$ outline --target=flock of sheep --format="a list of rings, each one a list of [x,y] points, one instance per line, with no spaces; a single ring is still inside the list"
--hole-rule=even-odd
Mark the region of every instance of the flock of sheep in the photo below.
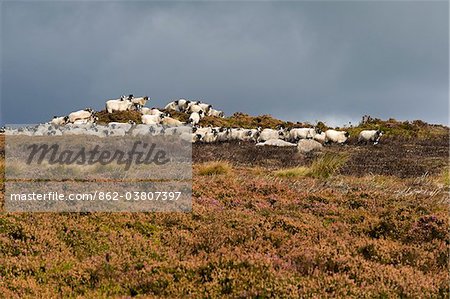
[[[6,133],[10,135],[44,136],[73,135],[94,135],[99,137],[132,135],[137,136],[151,134],[178,134],[184,139],[193,143],[198,142],[207,143],[233,141],[245,141],[254,142],[258,146],[266,145],[275,146],[296,146],[302,140],[313,140],[319,144],[327,144],[332,143],[345,144],[350,136],[348,132],[330,129],[323,132],[318,128],[286,128],[280,127],[276,129],[264,128],[259,127],[255,129],[216,127],[199,127],[199,121],[205,116],[224,117],[224,112],[215,109],[209,104],[198,101],[191,101],[184,99],[179,99],[168,103],[162,111],[156,108],[149,108],[145,106],[149,99],[148,97],[136,97],[130,95],[106,101],[106,112],[111,113],[118,111],[128,111],[132,110],[140,112],[142,124],[137,124],[133,122],[123,123],[112,122],[104,126],[96,124],[98,118],[95,111],[90,108],[73,112],[66,116],[55,116],[50,122],[31,127],[19,128],[7,128]],[[358,142],[377,144],[382,136],[381,130],[362,130],[359,135]],[[188,122],[184,123],[170,116],[171,111],[183,112],[189,114]]]

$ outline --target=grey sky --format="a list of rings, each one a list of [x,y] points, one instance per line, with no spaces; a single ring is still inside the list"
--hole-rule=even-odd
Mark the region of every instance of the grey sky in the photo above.
[[[332,125],[358,121],[363,113],[382,118],[419,119],[434,123],[448,123],[448,37],[448,2],[322,2],[82,2],[5,2],[2,6],[2,88],[1,123],[31,123],[48,121],[53,115],[64,115],[71,111],[86,108],[103,109],[105,100],[125,94],[148,95],[153,100],[147,105],[161,107],[171,99],[182,97],[205,100],[228,114],[238,111],[254,115],[271,114],[281,119],[307,121],[325,120]]]

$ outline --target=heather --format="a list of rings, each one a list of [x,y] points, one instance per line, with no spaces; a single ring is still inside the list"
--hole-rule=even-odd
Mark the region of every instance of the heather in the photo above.
[[[347,297],[388,298],[393,297],[448,298],[448,248],[449,244],[448,227],[448,137],[438,140],[434,138],[416,140],[393,138],[378,147],[348,146],[328,146],[320,153],[301,155],[290,149],[255,149],[254,145],[237,144],[207,145],[193,145],[193,213],[3,213],[0,217],[0,293],[4,297],[130,297],[137,296],[166,298],[181,297],[201,298],[208,297]],[[280,171],[292,170],[296,168],[308,172],[315,166],[319,175],[280,175]],[[0,167],[4,164],[2,151]],[[0,198],[3,202],[3,184]]]

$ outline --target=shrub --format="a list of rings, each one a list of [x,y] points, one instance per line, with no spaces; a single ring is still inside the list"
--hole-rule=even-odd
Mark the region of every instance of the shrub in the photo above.
[[[198,173],[200,175],[215,175],[226,174],[230,172],[231,168],[230,164],[226,162],[214,161],[215,162],[210,162],[202,164],[199,166]]]

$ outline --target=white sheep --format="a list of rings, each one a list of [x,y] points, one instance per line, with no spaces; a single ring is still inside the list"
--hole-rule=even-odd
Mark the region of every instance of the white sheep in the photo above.
[[[224,117],[224,115],[223,111],[221,111],[211,108],[207,113],[208,116],[220,117]]]
[[[316,134],[319,133],[317,129],[311,128],[293,128],[289,130],[288,129],[287,137],[289,141],[295,142],[301,139],[313,139]]]
[[[69,114],[69,120],[72,124],[73,123],[77,120],[84,119],[88,119],[92,117],[93,115],[93,110],[90,108],[86,108],[86,109],[73,112]]]
[[[209,132],[204,135],[201,140],[202,142],[207,143],[212,143],[217,141],[218,133],[216,130],[211,131],[213,132]]]
[[[54,116],[52,120],[50,122],[52,125],[57,126],[65,125],[69,120],[69,116],[65,116],[57,117],[59,116]]]
[[[212,110],[212,105],[205,103],[201,103],[201,102],[197,105],[200,106],[203,111],[207,114],[210,110],[211,108]]]
[[[200,112],[192,112],[189,118],[188,122],[193,125],[197,125],[202,117],[204,116],[204,114],[203,110],[198,111]]]
[[[165,106],[165,110],[168,110],[184,112],[186,111],[191,102],[189,100],[183,99],[178,99],[180,100],[173,101],[169,103]]]
[[[133,97],[130,99],[133,104],[136,105],[145,106],[145,105],[149,99],[148,96],[144,96],[146,97]]]
[[[159,124],[164,117],[164,115],[142,115],[141,120],[143,124],[150,125]]]
[[[325,139],[326,135],[325,132],[321,132],[320,134],[315,134],[313,139],[321,143],[325,143]]]
[[[264,142],[260,142],[255,145],[258,146],[271,146],[284,147],[288,147],[293,146],[291,147],[297,146],[297,144],[288,142],[280,139],[269,139]]]
[[[128,99],[122,100],[124,99],[118,99],[114,100],[108,100],[105,105],[108,112],[108,113],[112,113],[115,111],[126,111],[131,110],[131,109],[133,106],[134,105],[132,101]]]
[[[344,131],[339,131],[330,129],[325,131],[325,143],[333,143],[344,144],[348,139],[350,135],[349,133]]]
[[[177,101],[178,105],[178,110],[181,112],[185,112],[187,109],[190,103],[190,101],[185,99],[180,99]]]
[[[165,116],[169,116],[168,113],[163,112],[156,108],[152,108],[145,107],[141,108],[141,114],[146,115],[160,115],[164,114]]]
[[[163,117],[161,123],[162,124],[168,126],[183,126],[184,124],[180,121],[171,117]]]
[[[358,143],[362,143],[363,141],[366,145],[368,141],[373,142],[374,145],[378,144],[380,139],[383,134],[381,130],[364,130],[360,132],[358,139]]]
[[[283,139],[284,137],[284,130],[280,129],[281,130],[267,129],[263,129],[259,134],[258,138],[257,139],[258,142],[263,142],[272,139]]]
[[[202,107],[200,105],[191,103],[186,111],[189,113],[197,112],[198,114],[201,111],[203,111]]]

